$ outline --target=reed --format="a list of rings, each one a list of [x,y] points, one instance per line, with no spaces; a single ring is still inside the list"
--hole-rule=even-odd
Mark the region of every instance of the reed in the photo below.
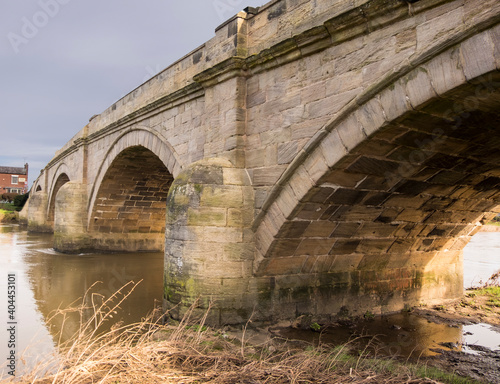
[[[425,377],[421,378],[407,366],[372,358],[363,353],[355,357],[350,353],[352,343],[334,347],[322,344],[305,348],[281,339],[271,339],[262,345],[250,345],[245,338],[246,325],[241,340],[229,338],[224,331],[206,327],[205,321],[210,310],[199,320],[192,317],[196,303],[180,322],[163,325],[161,321],[165,314],[157,310],[137,324],[124,325],[119,323],[109,326],[112,317],[138,284],[130,282],[109,298],[87,292],[78,308],[59,310],[54,316],[62,316],[64,320],[68,314],[76,311],[81,317],[80,327],[70,339],[61,345],[58,357],[37,367],[30,373],[19,379],[19,383],[44,384],[55,384],[182,383],[387,383],[405,383],[418,384],[439,382]],[[94,313],[88,319],[85,314],[90,310]],[[51,367],[52,371],[47,373],[47,367]]]

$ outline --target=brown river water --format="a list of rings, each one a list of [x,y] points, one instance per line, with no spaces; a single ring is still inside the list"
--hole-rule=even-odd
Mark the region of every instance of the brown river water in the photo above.
[[[131,323],[139,321],[162,302],[163,253],[94,253],[75,255],[60,254],[52,249],[52,235],[29,233],[17,226],[0,224],[0,379],[9,378],[11,351],[15,350],[15,367],[17,376],[32,368],[35,363],[55,353],[57,343],[64,340],[79,327],[79,313],[68,314],[64,322],[58,316],[49,322],[57,309],[69,308],[86,296],[86,305],[98,302],[100,295],[108,297],[130,281],[140,282],[120,307],[112,319]],[[442,343],[454,343],[468,351],[467,345],[478,344],[494,350],[500,348],[500,334],[486,324],[464,325],[452,327],[444,324],[435,324],[416,316],[397,314],[374,321],[360,322],[354,327],[328,329],[321,334],[296,332],[288,336],[314,342],[315,338],[328,343],[344,343],[356,336],[377,340],[377,347],[383,355],[417,357],[432,354],[431,349]],[[464,253],[464,282],[466,287],[479,284],[500,268],[500,232],[492,233],[480,232],[471,240]]]

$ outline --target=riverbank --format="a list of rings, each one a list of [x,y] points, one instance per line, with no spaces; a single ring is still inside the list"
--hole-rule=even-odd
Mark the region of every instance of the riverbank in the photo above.
[[[364,352],[351,349],[350,344],[334,347],[326,345],[313,347],[308,343],[264,337],[262,330],[254,330],[248,326],[239,331],[240,337],[229,336],[235,331],[210,329],[201,325],[189,325],[185,322],[175,326],[164,326],[145,322],[140,325],[119,329],[93,343],[85,340],[73,345],[67,350],[56,373],[40,379],[35,371],[17,382],[37,384],[62,383],[100,383],[104,384],[121,383],[278,383],[388,383],[399,384],[474,383],[476,382],[426,365],[415,365],[388,359],[375,358]]]
[[[450,305],[418,308],[414,312],[432,322],[448,324],[450,327],[475,326],[478,332],[482,332],[488,326],[495,331],[495,335],[500,334],[500,271],[498,271],[481,287],[468,289],[462,299]],[[431,361],[432,365],[443,370],[453,371],[463,376],[467,376],[486,383],[500,383],[500,367],[497,363],[500,359],[500,336],[494,336],[492,343],[496,347],[488,348],[478,343],[468,344],[460,341],[448,343],[438,350],[438,355]]]
[[[245,326],[214,329],[204,325],[204,318],[192,321],[189,314],[179,323],[160,324],[160,311],[140,323],[127,326],[116,325],[109,332],[99,335],[97,329],[108,321],[120,305],[105,301],[97,311],[95,316],[82,325],[74,338],[60,348],[60,355],[51,361],[47,361],[16,381],[20,383],[42,384],[57,383],[105,384],[128,383],[312,383],[390,383],[397,384],[480,383],[472,378],[458,376],[444,358],[419,359],[419,363],[409,363],[408,359],[402,359],[380,356],[375,352],[377,339],[370,337],[369,348],[358,343],[359,339],[368,337],[353,336],[351,341],[337,345],[307,342],[283,337],[275,331],[278,325],[256,327],[249,321]],[[52,369],[51,374],[44,374],[50,365]],[[82,313],[90,308],[81,308],[76,310]],[[311,325],[309,332],[316,333]],[[467,372],[459,371],[463,375],[467,376]],[[65,316],[68,310],[60,312]]]
[[[482,226],[481,228],[481,232],[500,232],[500,223],[498,222],[497,222],[493,224],[487,224]]]
[[[0,223],[15,223],[19,221],[19,216],[17,212],[13,211],[9,211],[1,209],[0,210]]]

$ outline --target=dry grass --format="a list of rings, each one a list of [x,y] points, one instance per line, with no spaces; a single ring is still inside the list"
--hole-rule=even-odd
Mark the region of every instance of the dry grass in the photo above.
[[[223,331],[211,329],[204,325],[205,317],[195,323],[191,320],[191,313],[187,313],[183,320],[174,326],[160,324],[161,313],[156,312],[140,323],[129,325],[114,324],[109,331],[102,332],[110,318],[137,285],[130,283],[108,299],[87,294],[83,301],[91,304],[80,306],[81,326],[77,333],[60,348],[60,356],[56,362],[57,368],[45,376],[46,366],[40,366],[18,381],[23,383],[44,384],[56,383],[60,384],[177,383],[379,383],[438,383],[433,380],[412,377],[410,371],[399,365],[396,370],[391,362],[382,367],[379,359],[376,363],[362,356],[355,358],[347,354],[349,345],[334,348],[326,346],[303,348],[294,348],[291,344],[278,340],[271,340],[268,344],[253,346],[228,338]],[[95,314],[88,320],[84,321],[84,313],[91,308]],[[67,311],[58,311],[57,316],[67,316]]]

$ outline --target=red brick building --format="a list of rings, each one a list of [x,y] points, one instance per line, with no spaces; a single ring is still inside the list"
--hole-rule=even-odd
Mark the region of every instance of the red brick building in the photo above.
[[[0,166],[0,195],[6,193],[14,193],[23,194],[28,192],[28,164],[25,164],[24,167],[16,167]]]

